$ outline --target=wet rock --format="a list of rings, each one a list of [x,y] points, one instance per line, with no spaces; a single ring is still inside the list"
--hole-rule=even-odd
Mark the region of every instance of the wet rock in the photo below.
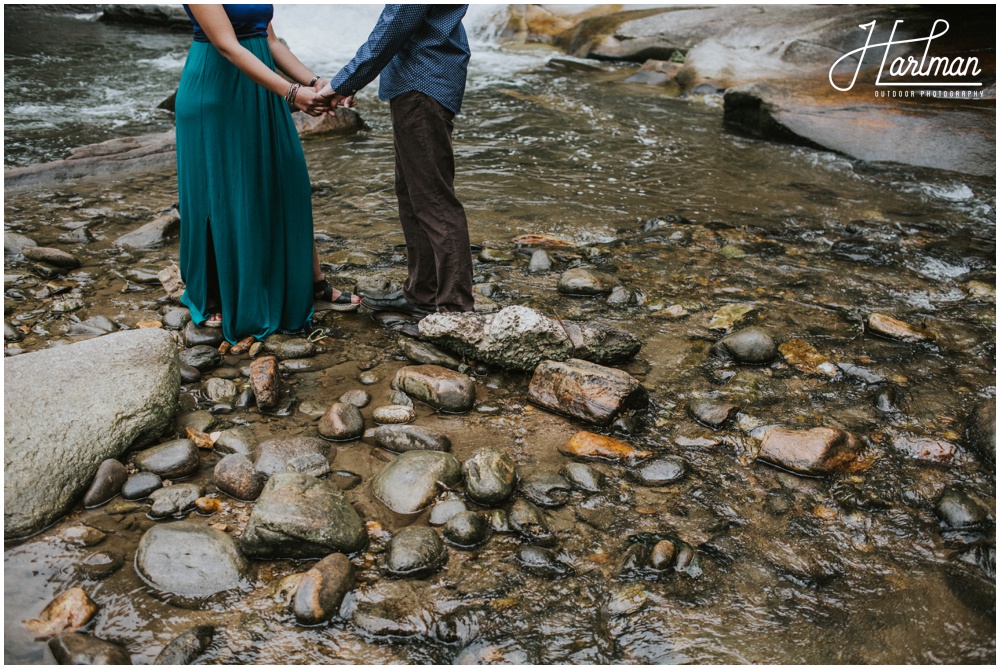
[[[676,456],[664,456],[646,460],[633,471],[630,471],[630,476],[641,485],[653,487],[665,486],[675,483],[680,480],[686,475],[687,467],[684,461]]]
[[[297,621],[304,625],[315,625],[329,620],[338,614],[344,597],[354,587],[355,579],[353,566],[343,553],[335,553],[325,557],[304,574],[295,592],[292,608]]]
[[[76,573],[83,578],[90,580],[102,580],[114,573],[123,566],[124,560],[119,554],[108,551],[98,551],[89,554],[79,563],[75,567]]]
[[[221,512],[223,508],[221,502],[217,499],[213,497],[204,497],[204,496],[195,500],[195,507],[199,514],[210,515]]]
[[[571,576],[574,572],[571,567],[561,562],[553,551],[542,547],[529,545],[519,548],[517,555],[517,560],[524,570],[534,575],[548,579],[556,579]]]
[[[669,540],[661,540],[654,545],[650,552],[649,559],[649,563],[652,568],[656,570],[666,570],[673,566],[677,551],[674,543]]]
[[[696,399],[690,401],[687,406],[687,412],[694,419],[700,423],[715,430],[722,428],[738,413],[739,408],[735,405],[708,399]]]
[[[440,597],[433,594],[427,584],[419,580],[403,579],[382,579],[369,588],[359,588],[354,593],[358,604],[351,615],[351,623],[366,634],[379,638],[405,638],[417,635],[426,637],[431,635],[431,627],[438,615],[436,603]]]
[[[733,303],[734,304],[726,304],[715,312],[707,327],[711,330],[729,331],[734,328],[749,321],[757,316],[757,311],[753,305]]]
[[[742,405],[772,405],[781,403],[786,397],[787,391],[783,381],[768,374],[764,370],[754,369],[741,369],[730,379],[725,387],[725,395]],[[741,415],[737,413],[737,418]]]
[[[573,462],[566,465],[561,468],[559,473],[571,484],[574,489],[584,492],[598,492],[602,489],[605,479],[604,475],[592,467],[582,463],[577,463]]]
[[[835,365],[824,355],[802,339],[791,339],[778,346],[779,351],[786,362],[800,371],[810,375],[837,378],[840,374],[839,368]]]
[[[326,458],[329,450],[329,445],[321,439],[313,437],[294,437],[268,440],[258,445],[257,456],[254,462],[255,469],[265,475],[270,476],[287,470],[287,465],[292,459],[311,454],[318,454]]]
[[[46,638],[65,633],[77,631],[87,625],[97,613],[99,609],[97,605],[83,589],[76,587],[65,591],[52,600],[42,611],[39,618],[27,621],[25,625],[36,638]]]
[[[140,472],[129,477],[122,486],[121,493],[125,500],[141,500],[146,498],[155,491],[162,487],[162,480],[160,476],[151,472]]]
[[[774,426],[765,432],[757,458],[793,472],[805,474],[823,474],[835,472],[852,471],[859,457],[862,444],[853,434],[836,428],[820,427],[807,430],[793,430]]]
[[[990,302],[995,302],[996,298],[996,286],[979,281],[973,280],[963,284],[963,288],[971,299]]]
[[[413,408],[398,404],[393,404],[377,407],[373,412],[373,419],[376,423],[383,424],[403,424],[411,422],[417,418]]]
[[[202,599],[224,592],[247,590],[251,585],[249,564],[241,553],[234,539],[225,533],[194,522],[181,521],[165,524],[157,524],[147,531],[140,540],[135,559],[136,570],[154,590],[187,599]]]
[[[402,339],[400,345],[404,354],[410,361],[422,365],[435,365],[456,371],[462,364],[461,360],[431,344],[411,339]]]
[[[221,364],[222,358],[217,349],[211,346],[203,345],[199,345],[182,351],[178,356],[181,363],[189,365],[203,372],[213,369]]]
[[[362,478],[357,474],[344,470],[333,470],[328,481],[330,484],[343,491],[352,490],[362,483]]]
[[[364,421],[359,408],[353,405],[338,402],[333,404],[322,417],[318,425],[319,434],[324,438],[335,441],[347,441],[360,438],[364,432]]]
[[[25,235],[4,230],[4,255],[18,255],[22,253],[25,248],[37,246],[37,242]]]
[[[467,510],[465,504],[459,499],[448,499],[437,503],[431,508],[428,521],[431,525],[436,526],[444,525],[454,516]]]
[[[542,273],[550,271],[552,268],[552,261],[547,252],[543,249],[536,249],[532,254],[528,267],[528,271],[532,273]]]
[[[285,341],[278,344],[275,348],[274,353],[277,358],[282,361],[287,360],[312,357],[316,352],[316,347],[314,343],[306,339],[298,338]]]
[[[92,527],[82,526],[70,528],[63,533],[61,538],[65,540],[68,544],[84,546],[93,546],[98,544],[106,538],[106,534]]]
[[[184,329],[191,321],[190,311],[186,308],[171,308],[163,316],[162,322],[164,327],[168,329],[175,330]]]
[[[163,487],[150,494],[149,499],[152,502],[149,514],[155,518],[162,518],[182,515],[194,508],[197,500],[203,495],[203,489],[197,484],[186,483],[173,485],[169,487]]]
[[[897,414],[902,412],[901,403],[902,405],[903,394],[896,386],[890,385],[882,385],[876,394],[874,405],[878,411],[885,414]]]
[[[956,446],[948,441],[941,439],[913,437],[908,435],[897,435],[892,442],[893,448],[913,458],[920,460],[939,462],[949,462],[955,454]]]
[[[390,390],[387,394],[387,398],[390,404],[411,408],[413,408],[413,401],[406,393],[399,390]]]
[[[209,624],[194,625],[170,641],[157,656],[153,662],[154,665],[188,665],[196,663],[197,659],[208,649],[214,639],[216,630],[214,626]]]
[[[717,342],[711,347],[710,352],[713,356],[725,359],[731,359],[737,362],[751,364],[766,364],[772,362],[778,354],[778,349],[773,339],[763,328],[751,327],[734,332]]]
[[[175,421],[175,429],[178,434],[185,435],[188,429],[203,433],[209,433],[216,422],[216,418],[208,411],[201,410],[180,414]]]
[[[618,285],[617,279],[607,274],[597,271],[581,268],[569,269],[561,275],[556,289],[560,294],[574,296],[584,296],[607,295]]]
[[[180,478],[194,474],[199,470],[200,460],[197,447],[190,439],[177,439],[142,451],[135,456],[135,466],[141,471],[151,472],[167,479]]]
[[[48,640],[48,648],[57,664],[62,665],[132,665],[131,658],[125,649],[118,645],[83,633],[74,632],[60,635]]]
[[[237,426],[221,432],[215,442],[214,446],[215,450],[222,454],[239,453],[252,458],[256,452],[258,444],[258,440],[252,428],[244,425],[245,426]]]
[[[376,498],[396,513],[407,514],[415,513],[427,507],[440,491],[439,482],[448,488],[456,487],[461,480],[461,466],[457,460],[449,454],[436,451],[409,451],[398,456],[381,470],[372,482],[372,491]]]
[[[985,509],[963,491],[953,486],[949,486],[940,497],[934,511],[946,526],[952,529],[969,529],[981,527],[985,525],[989,517]]]
[[[320,478],[329,474],[331,469],[327,458],[320,454],[316,453],[311,453],[293,458],[287,462],[286,470],[292,472],[296,472]]]
[[[556,508],[564,505],[568,502],[572,487],[569,482],[560,475],[553,472],[533,472],[521,478],[519,485],[520,492],[533,503],[543,508]]]
[[[388,450],[399,453],[416,450],[429,450],[446,452],[451,450],[451,443],[449,437],[442,431],[422,426],[385,424],[375,428],[374,437],[379,446]]]
[[[68,336],[92,336],[105,334],[118,330],[116,324],[106,317],[102,316],[94,316],[83,321],[71,324],[67,330]]]
[[[68,269],[75,269],[80,267],[80,262],[75,256],[59,249],[37,246],[27,246],[21,249],[22,255],[27,259],[40,262],[44,262],[53,266]]]
[[[188,320],[184,332],[185,343],[187,347],[204,346],[208,346],[217,349],[220,344],[224,341],[224,336],[221,328],[203,327],[198,327],[194,322],[190,320],[190,312],[188,312]]]
[[[262,412],[270,412],[277,408],[280,404],[283,385],[282,378],[278,366],[277,358],[273,356],[264,356],[254,360],[250,367],[250,380],[258,408]]]
[[[882,314],[874,313],[868,316],[866,320],[867,329],[873,334],[890,339],[907,343],[928,343],[934,341],[934,335],[928,331],[915,328],[904,322]]]
[[[436,409],[451,413],[464,413],[472,408],[475,398],[475,384],[468,376],[437,365],[406,366],[399,370],[394,378],[393,385],[415,399],[422,401]]]
[[[490,448],[484,448],[476,451],[463,465],[466,491],[470,499],[485,506],[494,506],[504,503],[513,492],[516,479],[516,468],[514,463],[508,456]]]
[[[620,307],[633,306],[642,306],[646,301],[646,295],[643,291],[633,288],[627,288],[623,286],[616,286],[606,300],[609,305]]]
[[[180,219],[178,210],[174,209],[169,212],[116,239],[113,244],[120,246],[141,249],[153,248],[161,245],[164,241],[178,232],[180,227]]]
[[[528,391],[528,400],[541,407],[599,425],[608,425],[620,412],[646,409],[648,402],[648,394],[635,379],[625,372],[577,359],[570,359],[565,362],[546,361],[538,365],[532,377]]]
[[[183,363],[179,363],[179,370],[181,383],[186,385],[197,383],[201,380],[202,376],[201,372],[196,368],[190,365]]]
[[[381,375],[377,372],[368,370],[361,373],[358,377],[359,382],[365,385],[373,385],[381,381]]]
[[[83,498],[83,505],[88,508],[100,506],[118,495],[128,476],[125,466],[116,459],[107,459],[100,465],[93,481]]]
[[[966,424],[965,437],[965,443],[973,452],[977,454],[981,461],[991,466],[995,465],[996,459],[996,399],[990,399],[978,405],[970,415]]]
[[[488,513],[488,518],[491,529],[495,532],[502,533],[510,533],[514,529],[510,526],[509,519],[507,512],[502,509],[491,509]]]
[[[246,384],[240,392],[235,401],[234,406],[235,409],[249,409],[255,405],[255,397],[252,386]]]
[[[230,453],[221,459],[216,465],[214,471],[214,483],[221,492],[238,499],[252,501],[259,497],[269,476],[256,470],[253,464],[246,455],[239,453]]]
[[[338,400],[340,403],[349,404],[359,408],[364,408],[371,402],[371,396],[367,391],[361,390],[352,390],[344,393]]]
[[[386,566],[387,571],[394,576],[403,577],[419,577],[436,571],[447,561],[447,550],[440,538],[434,530],[425,526],[409,526],[399,531],[392,539],[389,545]]]
[[[555,536],[549,528],[542,511],[536,506],[527,500],[518,498],[513,504],[508,514],[508,519],[510,526],[527,540],[540,544],[550,544],[555,540]]]
[[[5,320],[4,323],[4,342],[20,342],[23,338],[23,334],[18,330],[9,322]]]
[[[559,451],[565,455],[589,459],[595,459],[633,463],[653,455],[650,451],[639,450],[628,444],[615,438],[584,431],[580,431],[563,445],[559,447]]]
[[[79,501],[91,483],[101,461],[122,456],[128,448],[145,446],[170,426],[177,403],[179,388],[175,343],[165,331],[137,330],[114,333],[82,342],[7,358],[4,363],[4,532],[7,539],[30,535],[49,525]]]
[[[483,516],[473,511],[464,511],[455,515],[447,521],[443,529],[443,535],[446,541],[455,546],[462,548],[470,548],[478,546],[487,540],[489,532],[489,524]]]
[[[291,114],[297,130],[300,137],[345,135],[352,134],[367,128],[360,114],[354,109],[339,107],[333,113],[315,117],[298,112]],[[369,254],[358,251],[351,251],[349,258],[351,264],[366,265],[374,264],[378,259]],[[330,258],[331,264],[338,265],[342,260],[338,262],[337,254],[333,254]]]
[[[218,378],[210,378],[204,383],[203,392],[205,398],[212,402],[224,402],[229,403],[234,399],[238,391],[236,384],[229,380]]]
[[[363,522],[341,491],[324,481],[298,473],[287,472],[275,474],[271,477],[257,501],[247,525],[240,539],[240,545],[248,555],[262,559],[301,558],[323,557],[332,552],[352,553],[364,547],[367,537]]]

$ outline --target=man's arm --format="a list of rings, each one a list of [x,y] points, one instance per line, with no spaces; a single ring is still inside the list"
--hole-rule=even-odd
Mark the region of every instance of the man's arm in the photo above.
[[[331,81],[329,86],[338,94],[347,98],[371,83],[413,36],[422,24],[428,11],[428,5],[398,4],[387,4],[366,43],[360,47],[356,55]]]

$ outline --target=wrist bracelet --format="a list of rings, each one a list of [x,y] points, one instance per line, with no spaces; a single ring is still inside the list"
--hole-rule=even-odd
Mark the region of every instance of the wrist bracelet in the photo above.
[[[314,75],[313,77],[307,85],[308,87],[312,87],[321,77],[317,75]]]
[[[301,87],[301,85],[297,83],[292,83],[289,88],[289,90],[285,96],[285,100],[290,104],[294,104],[295,97],[298,91]]]

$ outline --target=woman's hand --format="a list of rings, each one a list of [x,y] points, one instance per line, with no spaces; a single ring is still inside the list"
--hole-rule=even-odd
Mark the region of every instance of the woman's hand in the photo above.
[[[302,87],[297,90],[294,100],[294,106],[298,109],[311,116],[320,116],[331,110],[331,105],[329,100],[320,96],[314,88]]]
[[[320,77],[315,83],[313,87],[318,93],[320,91],[329,84],[330,80]]]

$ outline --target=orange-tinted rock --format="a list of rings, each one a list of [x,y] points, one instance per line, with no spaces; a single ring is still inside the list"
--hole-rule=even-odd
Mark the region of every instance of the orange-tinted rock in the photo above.
[[[599,459],[617,461],[635,462],[651,456],[652,452],[637,449],[627,443],[614,438],[585,431],[580,431],[558,449],[565,455],[589,459]]]
[[[250,382],[255,396],[258,409],[263,412],[271,411],[277,407],[281,398],[282,380],[278,366],[278,359],[274,356],[265,356],[254,360],[251,364]]]
[[[222,510],[221,502],[217,499],[205,497],[201,497],[195,500],[195,505],[199,512],[205,514],[212,514],[217,513]]]
[[[838,377],[840,373],[839,369],[829,359],[808,343],[801,339],[791,339],[779,345],[779,351],[787,363],[806,374],[826,376],[832,378]]]
[[[74,632],[84,627],[97,613],[98,607],[82,588],[73,588],[63,593],[50,602],[41,613],[38,619],[28,621],[26,625],[30,632],[37,637],[45,638],[68,632]]]
[[[625,372],[577,359],[570,359],[564,362],[545,361],[537,366],[529,386],[528,395],[529,401],[541,407],[599,425],[607,425],[621,412],[646,408],[648,401],[647,393],[635,379]]]
[[[764,435],[758,459],[797,473],[808,474],[819,474],[857,470],[861,465],[859,458],[862,445],[860,441],[851,433],[836,428],[820,427],[807,430],[796,430],[777,427],[768,430]]]
[[[330,619],[336,615],[347,592],[353,587],[355,580],[353,567],[347,557],[341,553],[335,553],[322,559],[303,576],[296,590],[292,605],[297,621],[305,625],[314,625]]]
[[[544,234],[527,234],[516,237],[511,241],[516,245],[531,246],[536,246],[546,248],[572,248],[576,246],[575,244],[560,238]]]
[[[253,344],[257,342],[256,338],[251,336],[243,339],[230,347],[229,353],[235,355],[240,355],[247,352]]]
[[[868,316],[867,321],[868,330],[874,334],[891,339],[908,343],[925,343],[935,341],[932,333],[918,329],[904,322],[882,314],[874,313]]]
[[[953,457],[956,450],[956,445],[943,439],[910,437],[905,435],[896,437],[893,441],[893,448],[916,459],[940,462],[949,462]]]

